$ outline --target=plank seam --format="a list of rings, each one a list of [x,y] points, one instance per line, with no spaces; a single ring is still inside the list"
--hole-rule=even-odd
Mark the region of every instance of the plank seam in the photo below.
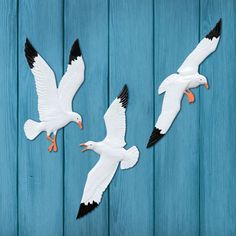
[[[107,8],[108,14],[107,12],[108,30],[108,66],[107,69],[108,67],[107,89],[107,107],[109,107],[110,93],[110,0],[107,0]],[[110,236],[110,205],[110,185],[108,188],[108,205],[107,210],[108,208],[108,230],[108,236]]]
[[[156,59],[155,54],[155,2],[154,0],[152,1],[153,9],[153,33],[152,31],[153,35],[153,128],[155,124],[155,85],[156,87],[155,78],[155,63]],[[156,216],[155,211],[156,207],[155,200],[155,169],[156,171],[155,164],[156,164],[155,159],[155,147],[154,145],[153,152],[153,210],[154,208],[153,215],[153,236],[155,235],[156,228],[155,225],[155,218]]]
[[[201,95],[201,91],[199,88],[199,97],[198,95],[199,101],[198,124],[199,128],[198,135],[198,147],[199,165],[199,236],[201,235],[201,147],[200,143],[201,141],[200,137],[201,129]],[[200,43],[201,31],[201,0],[199,0],[198,7],[199,7],[199,11],[198,34],[198,40]],[[199,74],[201,71],[201,65],[199,68]]]
[[[17,153],[16,168],[16,172],[17,172],[16,176],[16,180],[17,202],[17,236],[19,235],[19,161],[18,163],[19,155],[19,102],[18,104],[19,98],[19,42],[18,44],[19,40],[19,0],[17,0],[16,3],[17,4],[16,9],[17,13],[16,11],[17,26],[16,37],[17,42],[16,43],[17,53],[16,51],[17,57],[17,132]]]
[[[62,206],[63,204],[62,209],[62,235],[64,235],[65,223],[65,130],[63,127],[62,134]],[[62,62],[63,74],[65,71],[65,58],[64,60],[65,52],[65,12],[64,8],[65,4],[65,0],[62,0]]]

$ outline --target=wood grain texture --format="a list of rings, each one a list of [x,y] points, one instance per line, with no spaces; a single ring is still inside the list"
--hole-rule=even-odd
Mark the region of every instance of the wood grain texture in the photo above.
[[[206,235],[225,236],[236,235],[236,177],[235,173],[236,165],[236,127],[235,123],[236,117],[236,95],[234,91],[236,87],[236,26],[236,2],[232,0],[223,2],[219,0],[209,0],[205,1],[201,1],[201,36],[205,35],[216,23],[222,17],[222,36],[217,51],[208,58],[201,67],[201,71],[208,79],[210,88],[208,92],[201,92],[201,120],[201,140],[200,144],[201,154],[201,235]]]
[[[61,0],[39,1],[35,0],[1,0],[0,8],[0,144],[0,235],[40,236],[111,235],[196,236],[236,236],[236,96],[234,92],[236,85],[236,2],[232,0],[225,1],[214,0]],[[35,141],[27,141],[23,131],[24,122],[29,118],[38,120],[37,99],[34,79],[24,55],[24,44],[27,37],[53,69],[59,81],[67,65],[70,49],[75,39],[79,38],[86,67],[85,80],[73,103],[74,110],[80,113],[83,119],[84,129],[80,130],[73,122],[59,132],[58,139],[59,153],[48,153],[47,149],[49,145],[44,132]],[[100,141],[105,137],[105,129],[103,116],[107,108],[120,91],[125,83],[129,87],[129,100],[127,112],[127,148],[137,144],[140,151],[140,160],[134,168],[123,171],[119,169],[105,194],[99,207],[80,220],[76,219],[87,175],[99,158],[94,152],[81,153],[79,144],[88,140]],[[160,112],[163,96],[158,96],[157,88],[165,77],[176,71],[186,57],[215,24],[221,17],[223,24],[222,36],[217,51],[204,61],[201,67],[201,73],[207,77],[211,88],[207,91],[202,87],[193,90],[196,100],[193,105],[189,105],[186,97],[183,98],[181,111],[170,130],[154,148],[146,149],[147,141]]]
[[[199,235],[199,134],[199,102],[198,89],[194,89],[193,92],[195,94],[196,102],[190,106],[185,96],[182,101],[182,107],[180,112],[169,131],[165,136],[155,147],[155,226],[155,235]],[[194,49],[198,42],[199,30],[199,8],[198,1],[178,0],[159,0],[155,2],[155,93],[155,118],[157,119],[161,110],[163,95],[158,96],[156,91],[162,81],[170,74],[175,73],[187,55]]]
[[[109,29],[110,39],[109,43],[110,47],[109,56],[109,92],[109,102],[111,103],[118,94],[124,85],[127,84],[129,91],[129,99],[127,111],[127,130],[126,137],[127,149],[136,144],[140,152],[140,159],[136,166],[131,169],[122,171],[118,168],[117,174],[110,185],[110,226],[110,235],[152,235],[153,231],[153,156],[152,150],[146,149],[146,143],[148,139],[149,132],[152,128],[153,122],[153,27],[152,1],[132,0],[127,1],[123,0],[110,0],[110,14]]]
[[[17,9],[16,0],[6,1],[0,1],[0,54],[1,55],[0,62],[0,69],[1,73],[0,80],[0,132],[1,136],[0,141],[0,202],[0,235],[16,235],[17,231],[17,36]]]
[[[83,119],[83,130],[81,130],[74,124],[70,124],[65,131],[65,174],[65,184],[64,188],[65,200],[65,216],[64,220],[65,224],[65,235],[108,235],[108,200],[107,193],[104,194],[101,204],[93,212],[78,220],[76,218],[80,203],[88,172],[92,169],[98,160],[98,156],[93,151],[88,151],[85,153],[81,153],[80,143],[90,140],[99,141],[103,139],[106,135],[103,116],[107,108],[108,100],[108,2],[101,0],[90,0],[86,1],[82,0],[66,0],[65,5],[65,68],[67,63],[69,50],[74,40],[79,38],[81,48],[86,67],[85,72],[85,81],[74,100],[74,110],[79,112]]]
[[[57,140],[59,149],[59,153],[48,153],[47,149],[50,144],[46,138],[46,133],[41,134],[35,141],[28,141],[25,136],[23,130],[24,123],[29,117],[38,121],[37,100],[34,78],[29,68],[24,55],[24,43],[27,36],[34,46],[42,56],[49,64],[53,69],[59,81],[61,77],[63,69],[63,39],[62,22],[63,16],[62,1],[53,0],[49,1],[25,0],[20,0],[19,5],[19,67],[19,159],[18,163],[19,177],[19,235],[62,235],[63,231],[63,180],[62,169],[63,159],[62,130],[60,130]]]

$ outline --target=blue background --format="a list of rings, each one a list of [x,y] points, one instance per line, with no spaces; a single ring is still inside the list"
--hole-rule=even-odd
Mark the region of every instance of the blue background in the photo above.
[[[0,180],[0,235],[44,236],[51,235],[98,235],[105,236],[123,235],[148,236],[152,235],[169,236],[193,236],[197,235],[216,236],[236,235],[236,47],[236,2],[232,0],[57,0],[40,1],[34,0],[1,0],[0,5]],[[75,39],[79,38],[86,65],[85,81],[74,101],[74,110],[83,115],[84,127],[83,131],[72,123],[58,133],[59,153],[48,153],[47,148],[49,144],[43,133],[33,142],[26,140],[23,131],[24,122],[29,118],[38,119],[37,100],[33,76],[27,64],[24,54],[24,43],[27,36],[36,48],[54,70],[59,81],[67,66],[69,51]],[[95,211],[78,221],[75,220],[87,174],[99,158],[93,152],[80,154],[79,143],[89,140],[101,140],[105,135],[103,116],[109,104],[119,92],[125,83],[129,86],[130,98],[127,113],[127,148],[137,144],[140,150],[140,160],[135,168],[125,171],[118,170],[109,188],[105,193],[101,204]],[[196,101],[193,105],[189,105],[185,96],[182,105],[182,110],[168,133],[154,148],[146,149],[146,144],[161,109],[162,97],[157,95],[157,88],[164,78],[177,70],[185,58],[202,38],[212,29],[221,16],[223,24],[222,36],[218,49],[202,65],[200,70],[208,78],[210,87],[208,91],[202,87],[194,90]]]

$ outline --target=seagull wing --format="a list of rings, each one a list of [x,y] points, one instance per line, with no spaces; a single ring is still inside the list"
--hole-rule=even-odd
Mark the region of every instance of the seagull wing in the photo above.
[[[38,98],[38,105],[39,117],[41,121],[46,121],[51,119],[56,116],[56,115],[60,110],[59,106],[58,105],[58,96],[56,82],[54,73],[47,63],[44,60],[38,53],[32,45],[28,39],[26,39],[25,48],[25,55],[32,72],[35,78],[36,87]]]
[[[118,166],[119,162],[115,161],[108,157],[101,155],[100,159],[94,167],[88,174],[80,206],[77,216],[77,220],[78,219],[82,217],[88,213],[96,208],[99,204],[101,200],[103,192],[104,192],[111,181],[115,173]]]
[[[161,114],[160,115],[153,130],[148,142],[147,146],[148,148],[152,146],[156,143],[163,137],[170,127],[175,118],[180,110],[181,101],[183,96],[183,94],[186,88],[188,83],[180,82],[175,82],[166,90],[163,101]]]
[[[84,68],[85,68],[83,59],[82,57],[78,39],[74,42],[74,43],[71,49],[70,54],[69,61],[66,72],[62,78],[61,82],[60,82],[58,90],[59,96],[60,104],[64,110],[68,111],[72,111],[72,101],[75,94],[82,84],[84,80]]]
[[[179,74],[194,74],[198,72],[198,68],[201,63],[213,52],[216,50],[220,38],[221,30],[221,18],[219,21],[213,29],[206,35],[204,39],[202,39],[195,49],[189,55],[185,60],[178,70]]]
[[[126,116],[125,114],[128,101],[128,87],[125,85],[122,90],[120,94],[112,103],[105,114],[104,117],[107,133],[107,135],[104,141],[111,144],[114,147],[121,147],[125,146],[126,120]]]

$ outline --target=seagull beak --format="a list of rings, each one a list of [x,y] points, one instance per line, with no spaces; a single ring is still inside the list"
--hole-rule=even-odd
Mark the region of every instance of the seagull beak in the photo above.
[[[83,152],[84,152],[88,150],[88,146],[86,144],[83,143],[79,145],[84,147],[86,147],[80,151]]]
[[[77,123],[81,130],[83,127],[82,122],[80,121]]]
[[[204,85],[207,90],[209,88],[208,83],[205,83]]]

